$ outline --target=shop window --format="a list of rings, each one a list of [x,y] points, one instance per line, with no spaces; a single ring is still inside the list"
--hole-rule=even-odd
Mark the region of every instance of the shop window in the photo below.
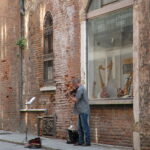
[[[54,74],[53,63],[54,59],[53,50],[53,23],[52,18],[50,12],[47,12],[45,17],[44,32],[44,79],[46,82],[50,82],[48,81],[52,82],[54,78]]]
[[[128,98],[133,96],[133,83],[132,85],[133,77],[133,51],[132,47],[133,43],[133,15],[132,8],[124,8],[114,11],[92,18],[87,20],[88,44],[88,91],[89,99],[113,99]],[[105,0],[105,4],[115,1],[116,0]]]

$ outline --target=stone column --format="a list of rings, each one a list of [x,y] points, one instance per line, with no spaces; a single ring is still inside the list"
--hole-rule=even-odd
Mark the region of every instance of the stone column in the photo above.
[[[134,121],[135,119],[134,131],[133,135],[134,139],[133,142],[134,146],[134,150],[150,150],[150,0],[134,0],[133,12],[134,16],[133,23],[133,30],[134,34],[133,36],[134,42],[133,40],[134,50],[133,54],[134,60]]]
[[[81,40],[80,38],[81,42],[80,40],[81,44],[81,51],[80,53],[81,57],[80,55],[81,63],[81,79],[82,83],[86,85],[86,63],[87,65],[86,59],[87,55],[86,50],[87,45],[86,44],[86,37],[87,39],[86,34],[86,12],[87,14],[86,10],[87,11],[86,9],[88,5],[89,1],[90,0],[79,0],[80,8],[79,12],[80,16],[80,29],[81,33],[80,31]]]
[[[87,57],[86,52],[86,21],[84,20],[82,20],[80,24],[81,36],[80,34],[81,38],[81,53],[80,51],[81,57],[80,55],[81,63],[81,79],[82,83],[86,85],[86,55]]]

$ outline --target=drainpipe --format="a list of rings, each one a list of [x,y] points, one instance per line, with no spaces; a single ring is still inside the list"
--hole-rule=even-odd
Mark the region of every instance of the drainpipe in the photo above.
[[[19,60],[20,63],[19,64],[19,112],[23,107],[23,49],[21,48],[19,48],[19,57],[20,55]],[[24,6],[25,2],[25,0],[19,0],[20,12],[20,38],[24,38],[24,22],[25,10]],[[19,124],[20,132],[22,128],[21,123],[22,125],[21,120],[21,114],[19,115],[20,117]]]
[[[23,98],[22,99],[23,91],[23,50],[24,49],[20,48],[20,75],[19,80],[20,78],[19,89],[19,95],[20,109],[22,109],[23,103],[22,104]],[[24,23],[25,9],[25,0],[19,0],[20,6],[20,37],[23,38],[24,38]]]

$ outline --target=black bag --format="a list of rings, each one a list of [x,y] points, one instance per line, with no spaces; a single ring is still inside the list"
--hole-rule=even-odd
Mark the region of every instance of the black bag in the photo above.
[[[74,144],[78,142],[79,134],[78,136],[78,131],[76,130],[69,130],[68,128],[67,132],[68,130],[68,135],[67,144]]]

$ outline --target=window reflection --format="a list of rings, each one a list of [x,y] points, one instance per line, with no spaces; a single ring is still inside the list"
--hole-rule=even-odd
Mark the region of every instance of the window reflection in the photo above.
[[[92,19],[88,19],[88,91],[90,99],[97,98],[120,98],[120,97],[124,98],[133,97],[133,87],[132,83],[133,73],[133,65],[132,61],[133,57],[132,55],[133,33],[132,8],[127,8],[109,14]]]

